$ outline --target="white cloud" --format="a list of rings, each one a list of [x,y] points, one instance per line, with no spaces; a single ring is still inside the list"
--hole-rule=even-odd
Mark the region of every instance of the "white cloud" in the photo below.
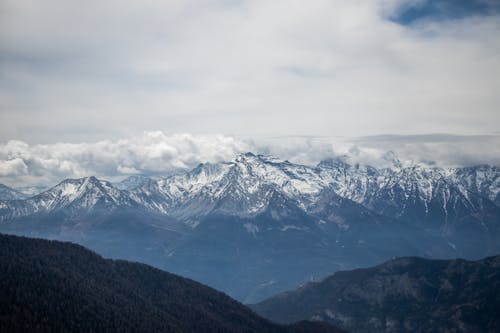
[[[138,170],[133,167],[121,166],[123,165],[118,165],[117,169],[118,173],[123,174],[130,174],[128,175],[137,174],[141,173]]]
[[[231,159],[240,152],[249,150],[253,147],[242,141],[231,137],[219,135],[203,136],[195,136],[188,134],[181,134],[168,136],[161,132],[146,132],[139,136],[113,141],[108,140],[91,143],[60,143],[45,145],[32,145],[19,141],[10,141],[4,144],[0,144],[0,176],[0,180],[10,184],[21,183],[52,184],[69,177],[81,177],[91,175],[97,175],[101,177],[114,177],[137,173],[154,174],[166,174],[173,170],[189,168],[201,162],[214,162]]]
[[[314,165],[323,159],[347,155],[349,163],[361,163],[385,167],[388,163],[385,154],[392,149],[404,163],[421,162],[446,166],[479,164],[486,163],[500,165],[500,136],[393,136],[355,138],[335,137],[284,137],[256,140],[220,135],[205,136],[188,134],[165,135],[161,130],[123,139],[100,141],[92,143],[60,143],[45,145],[32,145],[18,141],[10,141],[0,145],[0,182],[13,186],[42,185],[53,185],[65,178],[74,178],[92,175],[107,179],[116,180],[131,174],[165,175],[174,170],[194,168],[198,163],[226,161],[232,160],[239,153],[250,151],[257,153],[269,154],[298,163]]]
[[[405,165],[421,163],[431,166],[450,167],[486,164],[500,166],[500,135],[469,136],[445,135],[436,134],[434,135],[387,135],[363,137],[282,137],[264,140],[260,140],[256,146],[258,151],[275,155],[301,164],[313,165],[326,158],[341,157],[351,164],[366,164],[378,167],[387,167],[391,165],[393,158],[397,158]]]
[[[3,161],[0,161],[0,177],[9,177],[21,175],[26,174],[28,170],[27,166],[21,158],[16,158],[12,159]]]

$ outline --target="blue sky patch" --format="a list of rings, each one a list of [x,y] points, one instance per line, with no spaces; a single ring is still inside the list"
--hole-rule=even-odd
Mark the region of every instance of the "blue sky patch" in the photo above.
[[[486,16],[500,13],[500,0],[429,0],[416,4],[410,4],[406,5],[391,18],[392,21],[405,25],[410,25],[417,21],[424,20],[440,21],[454,19],[461,19],[472,16]]]

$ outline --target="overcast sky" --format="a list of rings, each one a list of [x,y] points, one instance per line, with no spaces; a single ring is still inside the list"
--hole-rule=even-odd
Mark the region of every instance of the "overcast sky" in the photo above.
[[[497,0],[434,0],[439,6],[426,6],[426,0],[312,0],[308,1],[278,0],[179,0],[159,1],[149,0],[83,1],[61,0],[0,0],[0,75],[1,140],[18,139],[33,143],[75,142],[124,137],[146,131],[160,130],[166,133],[226,134],[256,137],[283,135],[326,135],[355,136],[391,133],[404,134],[440,133],[477,134],[498,131],[500,96],[500,19]]]
[[[244,145],[253,140],[261,142],[273,137],[296,136],[331,137],[363,137],[385,134],[417,134],[444,133],[456,135],[474,135],[473,144],[481,136],[500,133],[500,2],[496,0],[308,0],[218,0],[121,1],[87,0],[0,0],[0,174],[9,177],[30,164],[5,147],[29,147],[32,154],[68,144],[97,146],[143,138],[146,143],[152,132],[168,138],[193,138],[197,143],[207,139],[211,148],[226,142],[225,153],[253,147]],[[486,161],[494,161],[497,156],[490,152]],[[224,155],[216,151],[208,160]],[[121,170],[131,167],[123,164]]]

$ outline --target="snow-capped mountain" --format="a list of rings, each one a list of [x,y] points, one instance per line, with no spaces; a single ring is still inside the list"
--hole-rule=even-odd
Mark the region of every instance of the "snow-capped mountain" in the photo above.
[[[500,171],[497,167],[486,165],[482,165],[474,167],[468,167],[449,170],[449,177],[453,183],[465,190],[467,190],[480,195],[492,201],[498,206],[500,206]]]
[[[369,193],[366,197],[358,201],[368,208],[380,214],[393,217],[408,223],[412,223],[429,228],[436,228],[448,232],[450,227],[458,221],[463,221],[467,219],[476,219],[476,226],[483,227],[488,217],[478,218],[482,213],[494,213],[494,220],[485,224],[488,224],[498,218],[498,208],[488,198],[483,196],[472,188],[465,186],[456,180],[459,176],[455,169],[425,168],[419,164],[390,172],[386,172],[384,177],[379,177],[378,189]]]
[[[113,209],[119,207],[132,207],[137,204],[130,198],[127,193],[114,188],[109,182],[100,180],[92,176],[79,179],[67,179],[50,189],[26,200],[19,200],[4,202],[8,208],[8,213],[1,214],[3,220],[19,218],[41,213],[52,213],[64,210],[71,213],[82,212],[87,212],[94,209]]]
[[[306,212],[310,212],[311,208],[319,200],[326,189],[334,191],[339,197],[351,200],[362,205],[378,214],[417,224],[428,225],[432,222],[436,228],[442,228],[451,220],[478,213],[498,197],[500,188],[498,170],[491,167],[485,171],[485,167],[456,169],[429,168],[419,165],[404,167],[395,161],[394,168],[377,169],[371,166],[351,165],[339,159],[326,160],[313,167],[295,164],[271,157],[247,153],[238,156],[234,161],[216,164],[203,164],[184,174],[157,181],[131,191],[131,197],[140,204],[150,209],[188,221],[215,213],[244,217],[257,215],[265,210],[274,192],[279,193]]]
[[[135,176],[115,185],[92,177],[65,180],[48,190],[28,199],[0,201],[0,231],[77,241],[109,256],[143,261],[204,282],[222,290],[241,300],[252,302],[279,291],[292,288],[310,278],[310,273],[319,278],[337,270],[375,264],[394,256],[413,255],[432,257],[457,257],[476,258],[500,252],[499,170],[495,167],[440,168],[416,164],[405,167],[392,153],[384,156],[390,167],[380,168],[348,163],[346,158],[327,159],[314,166],[300,165],[269,156],[246,153],[226,162],[201,164],[189,171],[157,179]],[[222,266],[226,273],[219,273]]]
[[[318,167],[326,177],[331,177],[332,188],[342,197],[350,199],[379,214],[429,228],[446,229],[455,221],[467,219],[483,214],[485,219],[494,221],[499,218],[498,208],[491,199],[495,199],[500,189],[497,169],[493,167],[445,168],[434,167],[430,168],[418,164],[406,167],[396,162],[394,168],[377,169],[369,166],[352,166],[341,161],[330,160],[321,162]],[[476,218],[477,225],[482,225],[484,221]],[[482,177],[470,177],[480,172]]]
[[[279,160],[271,157],[248,153],[239,155],[234,161],[216,164],[202,164],[187,173],[160,180],[154,183],[133,190],[131,195],[138,202],[149,208],[164,212],[181,219],[188,220],[213,213],[217,213],[240,216],[254,216],[264,211],[274,193],[278,192],[304,208],[308,200],[321,191],[327,184],[313,168]]]
[[[392,156],[394,167],[381,169],[365,165],[351,165],[340,159],[325,160],[314,167],[290,163],[273,157],[247,153],[237,156],[233,161],[214,164],[201,164],[188,172],[156,180],[143,176],[133,176],[115,185],[92,177],[65,180],[56,186],[27,200],[8,203],[11,213],[10,217],[3,214],[2,219],[31,215],[35,213],[56,211],[62,209],[85,209],[119,207],[135,207],[159,214],[170,216],[196,226],[201,218],[213,214],[246,217],[256,216],[266,211],[272,197],[281,196],[307,213],[318,214],[317,202],[322,200],[325,193],[334,193],[340,198],[351,200],[377,214],[411,223],[439,228],[469,215],[478,216],[486,209],[490,211],[496,209],[500,194],[500,171],[495,167],[483,166],[463,168],[428,168],[418,164],[408,167],[402,167],[398,160]]]

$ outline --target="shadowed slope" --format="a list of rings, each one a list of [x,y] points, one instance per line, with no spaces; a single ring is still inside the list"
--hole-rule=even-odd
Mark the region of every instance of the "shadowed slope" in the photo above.
[[[259,317],[243,305],[223,294],[196,282],[141,264],[122,261],[107,260],[80,246],[74,244],[11,236],[0,235],[0,332],[54,332],[59,331],[82,332],[290,332],[338,332],[328,325],[309,323],[300,323],[289,326],[279,326]]]
[[[258,313],[275,321],[284,323],[305,319],[313,319],[326,321],[354,332],[400,332],[404,331],[417,332],[499,332],[500,325],[500,255],[473,262],[462,260],[429,260],[411,257],[392,260],[372,268],[338,272],[318,283],[311,283],[297,290],[273,297],[252,307]]]

